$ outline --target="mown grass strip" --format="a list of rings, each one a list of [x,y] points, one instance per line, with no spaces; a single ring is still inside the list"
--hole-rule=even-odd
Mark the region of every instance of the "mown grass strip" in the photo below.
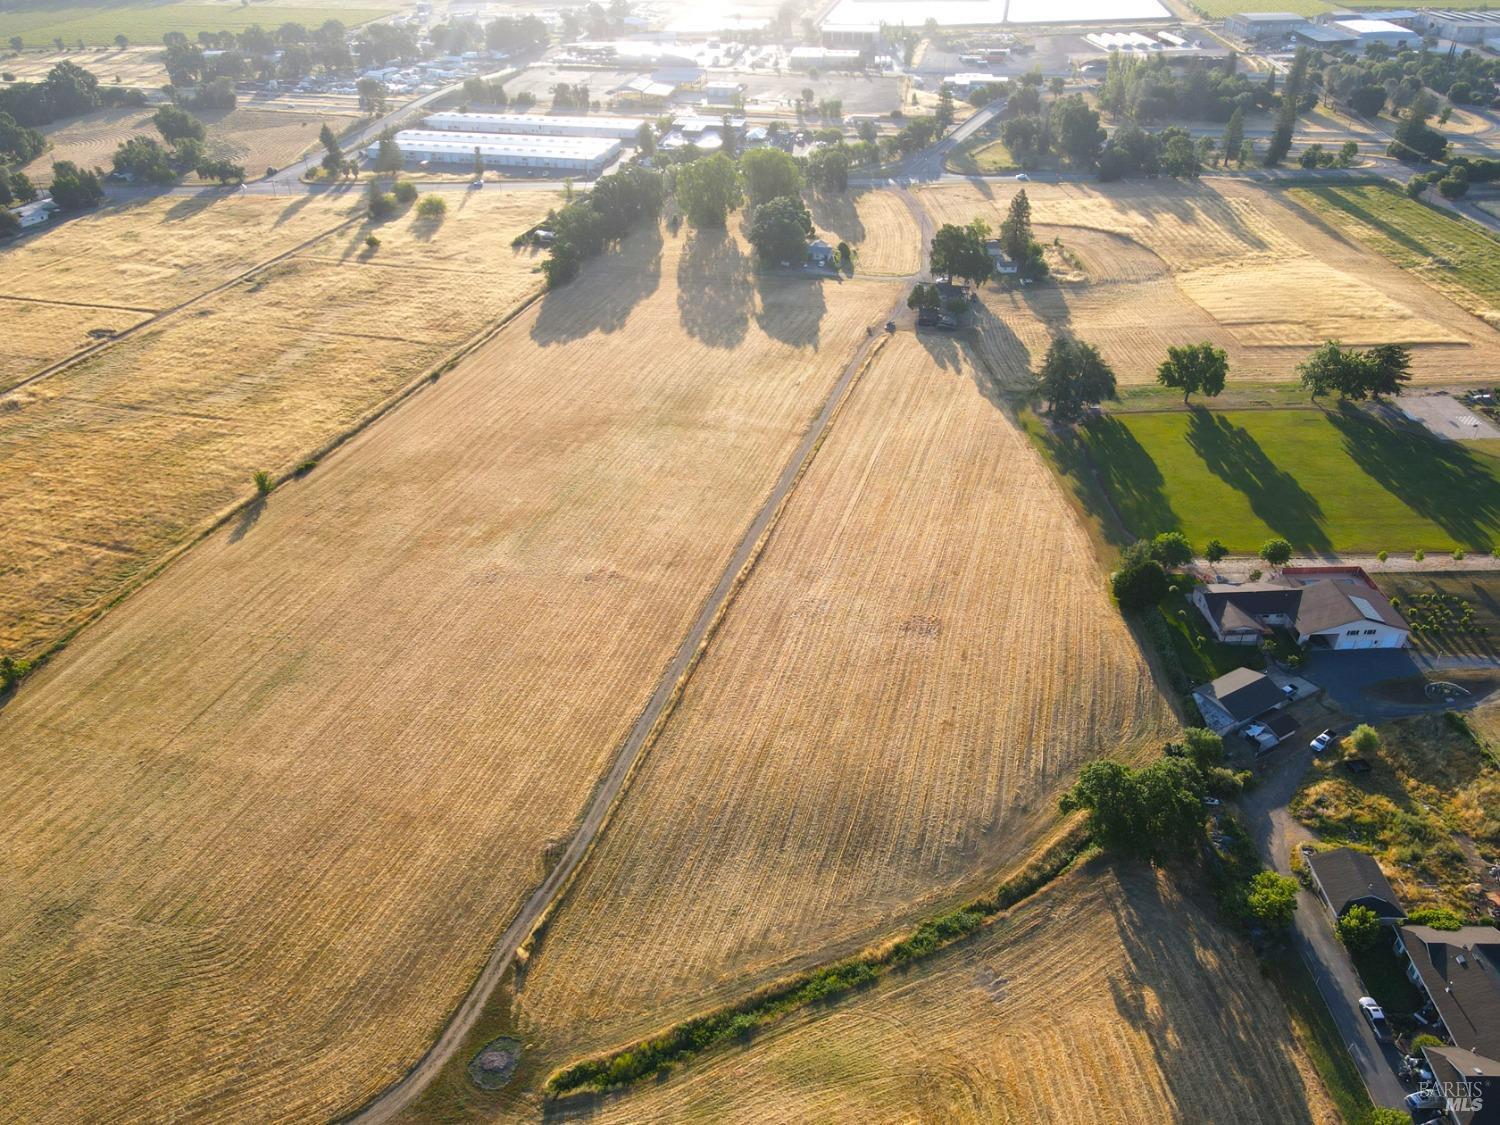
[[[1012,879],[1000,885],[993,894],[923,921],[906,936],[877,948],[776,983],[732,1005],[679,1023],[665,1032],[596,1058],[583,1060],[556,1072],[545,1085],[548,1098],[623,1088],[686,1063],[712,1047],[746,1038],[798,1010],[832,1001],[871,984],[892,971],[925,958],[967,936],[1066,872],[1090,845],[1086,833],[1080,828],[1066,834]]]

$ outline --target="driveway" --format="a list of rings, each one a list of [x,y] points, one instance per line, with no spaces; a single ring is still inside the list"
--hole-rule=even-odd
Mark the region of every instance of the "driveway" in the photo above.
[[[1387,680],[1419,677],[1452,669],[1494,669],[1496,662],[1486,657],[1423,656],[1407,649],[1347,652],[1310,651],[1298,673],[1323,688],[1340,709],[1357,721],[1379,722],[1410,715],[1477,706],[1485,697],[1479,693],[1455,702],[1435,700],[1430,703],[1403,703],[1381,698],[1368,689]]]
[[[1408,1091],[1397,1077],[1401,1056],[1393,1046],[1381,1043],[1358,1011],[1358,998],[1365,994],[1348,955],[1334,934],[1329,909],[1312,891],[1300,890],[1290,941],[1308,967],[1375,1104],[1400,1108]],[[1239,800],[1240,811],[1265,863],[1284,874],[1289,874],[1291,849],[1313,838],[1311,833],[1293,818],[1287,807],[1312,758],[1307,743],[1319,720],[1308,721],[1287,743],[1273,753],[1274,762],[1255,788]],[[1337,716],[1331,710],[1324,725],[1331,725]]]

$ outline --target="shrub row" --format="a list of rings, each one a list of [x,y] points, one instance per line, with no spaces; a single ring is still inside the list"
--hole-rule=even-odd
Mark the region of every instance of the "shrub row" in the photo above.
[[[876,981],[882,975],[926,957],[974,932],[989,920],[1039,890],[1068,869],[1089,844],[1085,833],[1075,830],[1045,852],[1015,878],[1002,884],[993,894],[921,923],[911,934],[889,946],[819,968],[764,989],[738,1003],[686,1021],[661,1034],[602,1057],[581,1061],[558,1072],[547,1082],[547,1094],[552,1098],[578,1091],[620,1088],[665,1072],[716,1045],[745,1037],[798,1009],[829,1002]]]

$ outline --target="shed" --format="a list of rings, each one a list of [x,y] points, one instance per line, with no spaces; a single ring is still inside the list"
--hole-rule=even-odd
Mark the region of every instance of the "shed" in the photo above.
[[[1310,854],[1307,861],[1314,885],[1337,919],[1353,906],[1364,906],[1372,910],[1382,922],[1398,922],[1406,915],[1393,889],[1372,855],[1352,848],[1338,848]]]
[[[819,238],[808,245],[808,260],[811,265],[826,267],[832,264],[834,252],[832,247],[825,241]]]

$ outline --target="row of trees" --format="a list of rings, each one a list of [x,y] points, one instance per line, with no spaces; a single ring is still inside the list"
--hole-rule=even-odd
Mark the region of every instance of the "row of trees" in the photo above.
[[[637,224],[656,221],[665,202],[664,176],[638,164],[630,164],[616,172],[598,179],[587,196],[575,200],[547,217],[546,226],[554,235],[550,253],[542,268],[550,287],[556,287],[576,277],[583,261],[624,237]]]
[[[141,91],[121,88],[101,87],[95,75],[70,61],[65,60],[55,65],[40,82],[19,82],[0,89],[0,114],[8,115],[19,126],[33,127],[89,112],[103,105],[127,104],[145,105],[145,97]]]
[[[153,116],[153,121],[165,144],[149,136],[132,136],[118,146],[113,158],[114,171],[144,182],[159,184],[170,184],[187,172],[194,171],[203,179],[216,179],[223,183],[243,181],[246,169],[230,160],[211,157],[205,149],[206,129],[202,122],[178,106],[167,105],[159,108]]]
[[[1383,48],[1369,50],[1363,58],[1342,57],[1324,67],[1322,75],[1324,90],[1332,97],[1348,103],[1359,112],[1371,117],[1387,106],[1397,111],[1405,108],[1425,89],[1434,90],[1456,104],[1491,105],[1500,93],[1500,61],[1473,50],[1435,52],[1425,47],[1392,52]]]
[[[1318,347],[1297,369],[1300,381],[1314,399],[1324,394],[1335,393],[1342,399],[1361,400],[1399,394],[1410,379],[1411,356],[1410,349],[1398,344],[1381,344],[1364,350],[1343,347],[1338,341],[1330,340]]]
[[[1275,85],[1237,73],[1237,57],[1232,53],[1224,63],[1195,61],[1182,68],[1172,67],[1164,57],[1128,57],[1112,51],[1099,97],[1100,105],[1114,116],[1147,125],[1163,118],[1185,118],[1226,123],[1236,110],[1267,109],[1274,103]]]

